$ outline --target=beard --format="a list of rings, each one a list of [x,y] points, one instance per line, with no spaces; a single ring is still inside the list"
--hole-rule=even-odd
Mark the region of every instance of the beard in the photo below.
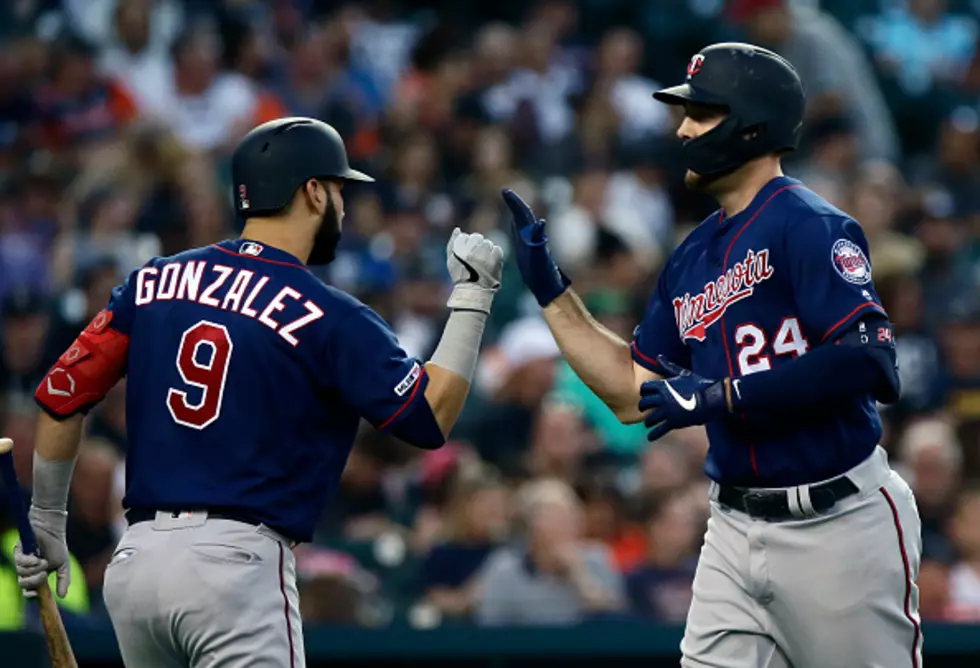
[[[341,222],[333,203],[332,199],[328,198],[327,207],[321,219],[308,260],[307,265],[326,265],[334,260],[341,235]]]

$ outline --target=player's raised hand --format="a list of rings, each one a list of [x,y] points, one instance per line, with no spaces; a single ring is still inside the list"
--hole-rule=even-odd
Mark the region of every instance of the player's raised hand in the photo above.
[[[70,561],[66,538],[67,512],[59,510],[40,509],[32,505],[28,514],[30,523],[35,533],[39,555],[24,553],[20,541],[14,547],[14,563],[18,578],[18,583],[27,598],[34,597],[38,588],[46,581],[50,572],[57,572],[57,581],[56,592],[59,597],[64,597],[67,593],[70,582]]]
[[[650,411],[644,421],[649,430],[648,441],[657,440],[672,430],[706,423],[729,412],[723,380],[712,380],[706,379],[674,364],[661,355],[657,359],[660,364],[672,377],[643,383],[641,387],[640,411]]]
[[[558,268],[552,257],[547,243],[548,239],[545,229],[546,222],[542,219],[537,219],[532,209],[516,193],[509,189],[503,189],[502,196],[512,216],[512,225],[514,240],[515,258],[524,283],[543,307],[565,292],[571,282]]]
[[[454,284],[454,288],[448,302],[450,308],[462,310],[476,310],[489,314],[494,295],[500,286],[503,262],[502,249],[479,233],[463,233],[458,227],[453,230],[447,246],[447,267]]]

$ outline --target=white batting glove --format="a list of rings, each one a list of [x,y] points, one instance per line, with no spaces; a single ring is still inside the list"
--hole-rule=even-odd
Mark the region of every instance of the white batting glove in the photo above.
[[[489,314],[494,295],[500,287],[503,265],[502,249],[479,233],[463,233],[458,227],[453,230],[447,246],[447,265],[454,287],[447,304],[452,309],[480,311]]]
[[[14,559],[19,585],[24,593],[25,597],[32,598],[37,595],[36,590],[47,581],[49,572],[57,572],[56,594],[62,598],[67,594],[70,582],[70,561],[66,538],[67,512],[61,510],[41,509],[32,505],[29,511],[30,524],[34,530],[40,555],[24,554],[20,541],[14,547]]]

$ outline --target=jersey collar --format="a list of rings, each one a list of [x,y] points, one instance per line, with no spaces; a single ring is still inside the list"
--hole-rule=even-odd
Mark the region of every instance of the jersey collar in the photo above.
[[[306,268],[305,264],[292,254],[264,243],[242,238],[226,240],[213,245],[219,249],[241,257],[274,264],[296,266],[302,268]]]
[[[727,217],[723,209],[718,210],[719,224],[726,227],[748,220],[757,214],[770,198],[779,190],[788,186],[802,184],[799,180],[786,176],[779,176],[769,181],[756,195],[748,207],[734,216]]]

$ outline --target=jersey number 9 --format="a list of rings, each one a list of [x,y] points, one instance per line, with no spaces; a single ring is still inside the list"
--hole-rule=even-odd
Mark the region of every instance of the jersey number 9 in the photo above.
[[[200,396],[196,402],[191,402],[185,389],[169,388],[167,399],[167,405],[171,415],[178,424],[198,430],[203,429],[219,418],[233,345],[228,330],[224,325],[203,320],[183,332],[177,353],[176,367],[184,383],[199,390]]]

